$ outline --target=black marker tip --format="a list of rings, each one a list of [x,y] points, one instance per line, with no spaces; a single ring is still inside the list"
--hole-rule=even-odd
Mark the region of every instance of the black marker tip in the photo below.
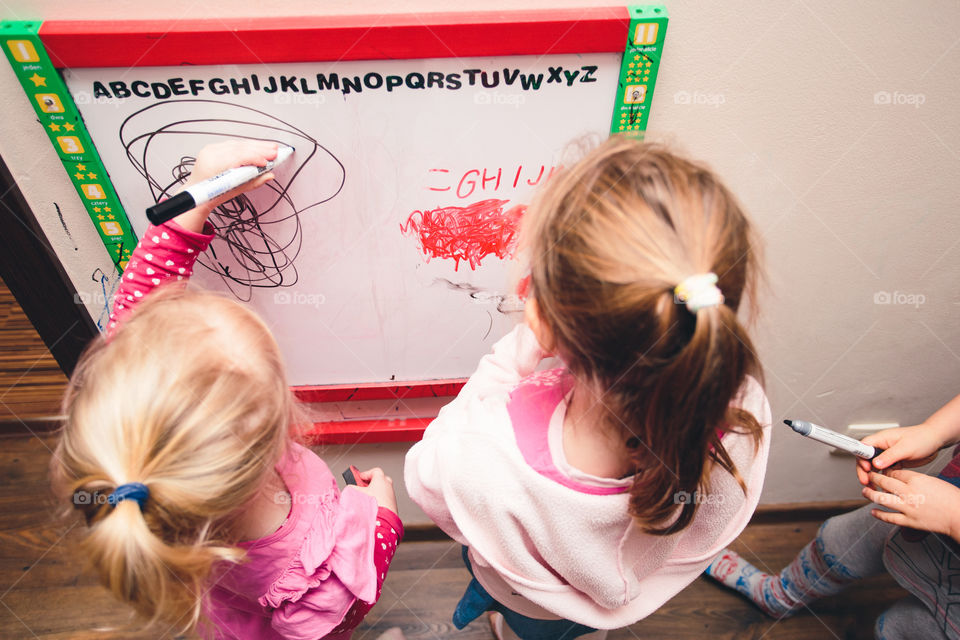
[[[782,421],[785,422],[783,423],[792,428],[793,427],[793,423],[791,420],[787,419],[786,419]]]

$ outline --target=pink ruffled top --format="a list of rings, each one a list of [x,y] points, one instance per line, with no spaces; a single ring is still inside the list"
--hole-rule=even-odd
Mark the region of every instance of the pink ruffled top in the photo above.
[[[310,450],[295,444],[276,467],[288,490],[291,509],[287,519],[277,531],[263,538],[239,544],[248,552],[245,563],[223,567],[210,594],[209,619],[216,627],[216,638],[268,639],[277,638],[315,639],[325,636],[338,627],[356,601],[374,602],[377,594],[377,574],[374,562],[375,529],[379,509],[374,498],[351,487],[340,493],[333,476],[324,462]],[[288,499],[280,492],[277,499]]]
[[[287,519],[274,534],[239,545],[247,551],[247,561],[241,564],[222,567],[214,577],[205,614],[214,625],[204,627],[205,637],[248,639],[314,639],[324,637],[330,640],[346,639],[377,600],[381,586],[404,529],[396,513],[378,506],[373,497],[350,487],[341,493],[332,474],[322,460],[309,450],[293,443],[276,468],[287,488],[289,496],[281,491],[276,498],[290,501],[291,509]],[[202,233],[192,232],[171,221],[159,226],[149,226],[132,256],[118,288],[107,333],[108,340],[160,285],[185,285],[192,273],[195,262],[214,238],[214,228],[207,222]]]

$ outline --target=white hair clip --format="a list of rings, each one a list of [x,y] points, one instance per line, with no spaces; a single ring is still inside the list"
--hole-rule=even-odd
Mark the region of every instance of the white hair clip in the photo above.
[[[721,305],[724,301],[724,297],[721,291],[716,285],[718,278],[716,274],[711,272],[689,276],[674,288],[675,302],[685,304],[690,313],[695,314],[701,309]]]

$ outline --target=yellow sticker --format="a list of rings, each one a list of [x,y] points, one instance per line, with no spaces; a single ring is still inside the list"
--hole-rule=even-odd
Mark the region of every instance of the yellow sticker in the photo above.
[[[641,23],[636,26],[634,34],[634,44],[639,45],[652,45],[657,43],[658,29],[659,25],[656,23]]]
[[[104,221],[99,223],[100,227],[105,235],[112,236],[122,235],[123,231],[119,223],[112,221]]]
[[[64,153],[77,154],[83,153],[84,149],[78,137],[76,136],[58,136],[56,139],[59,145]]]
[[[39,57],[35,48],[32,42],[28,40],[8,40],[7,45],[11,52],[13,57],[16,61],[25,63],[30,62],[39,62]]]
[[[62,103],[58,95],[51,93],[42,93],[40,94],[35,94],[35,98],[39,104],[41,110],[46,113],[62,113],[65,111]]]
[[[642,103],[645,101],[647,85],[628,85],[625,90],[624,97],[624,104],[630,104]]]
[[[92,200],[102,200],[106,198],[106,195],[101,185],[96,183],[81,184],[81,190],[86,198]]]

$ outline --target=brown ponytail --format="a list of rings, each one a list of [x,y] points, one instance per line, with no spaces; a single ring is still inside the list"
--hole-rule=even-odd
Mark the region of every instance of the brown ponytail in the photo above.
[[[531,264],[531,286],[544,322],[554,336],[558,351],[574,375],[597,390],[609,411],[609,423],[631,447],[638,474],[631,492],[630,510],[647,532],[667,535],[688,526],[697,508],[696,492],[706,492],[711,465],[718,464],[745,485],[718,434],[731,431],[749,434],[758,446],[763,430],[753,415],[732,406],[748,375],[760,378],[760,366],[751,342],[736,315],[745,291],[752,291],[757,269],[751,226],[730,192],[708,171],[657,146],[615,136],[550,181],[525,217],[524,240]],[[714,272],[726,303],[691,313],[674,295],[675,286],[691,275]]]

